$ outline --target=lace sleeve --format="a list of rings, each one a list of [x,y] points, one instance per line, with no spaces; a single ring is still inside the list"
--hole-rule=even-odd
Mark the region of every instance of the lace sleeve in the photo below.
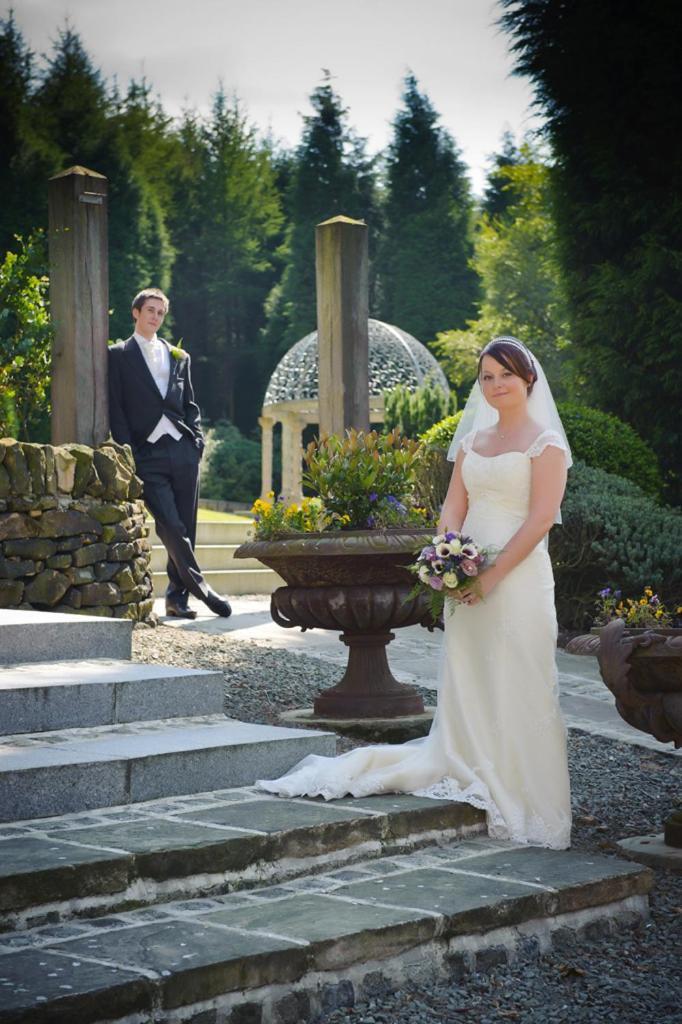
[[[541,455],[548,446],[553,446],[558,448],[567,453],[566,444],[561,436],[557,432],[550,430],[545,430],[540,433],[532,444],[527,450],[525,454],[531,458]]]
[[[454,462],[460,449],[466,454],[471,451],[473,441],[477,431],[473,430],[468,433],[456,444],[454,438],[447,455],[448,460]]]

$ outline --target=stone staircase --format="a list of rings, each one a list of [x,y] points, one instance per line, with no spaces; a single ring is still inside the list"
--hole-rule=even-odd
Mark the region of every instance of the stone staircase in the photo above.
[[[283,771],[306,752],[332,753],[333,736],[221,721],[215,702],[224,682],[217,673],[132,665],[119,645],[130,642],[129,622],[97,619],[97,627],[112,621],[112,631],[98,633],[100,659],[78,660],[57,626],[44,623],[62,660],[12,664],[0,670],[0,720],[15,732],[0,739],[0,987],[0,1024],[290,1024],[306,1021],[407,981],[461,977],[532,949],[542,951],[576,931],[590,938],[638,923],[648,914],[649,870],[609,857],[519,847],[487,838],[482,812],[464,804],[391,794],[333,801],[275,798],[252,789],[254,778]],[[15,655],[20,641],[16,621],[10,624]],[[3,646],[4,617],[0,617],[0,651]]]
[[[266,769],[284,771],[308,752],[334,753],[334,736],[318,732],[311,744],[302,731],[246,724],[226,719],[223,710],[224,677],[218,672],[138,665],[130,662],[132,626],[130,621],[19,611],[0,611],[0,656],[5,664],[0,677],[0,821],[55,815],[252,783]]]
[[[283,585],[281,578],[272,570],[265,567],[257,559],[233,560],[234,553],[238,546],[247,540],[247,536],[253,524],[245,519],[242,523],[217,521],[198,522],[196,550],[197,559],[210,586],[219,593],[232,597],[248,594],[269,594],[277,587]],[[166,566],[166,552],[153,527],[149,535],[152,546],[151,564],[155,597],[163,597],[167,583]]]

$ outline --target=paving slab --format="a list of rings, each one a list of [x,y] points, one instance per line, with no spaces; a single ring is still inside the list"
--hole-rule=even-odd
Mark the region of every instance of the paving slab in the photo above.
[[[129,864],[110,850],[94,849],[62,841],[57,837],[41,838],[28,836],[5,839],[0,844],[0,911],[5,912],[29,905],[52,901],[57,897],[64,901],[77,897],[84,898],[91,895],[115,892],[125,889],[130,879]]]
[[[221,672],[136,664],[129,661],[109,659],[88,659],[80,661],[41,662],[9,666],[0,672],[0,721],[5,734],[29,733],[167,718],[220,714],[223,706],[224,677]]]
[[[207,914],[205,920],[245,930],[265,931],[287,938],[307,941],[315,946],[315,965],[317,969],[337,969],[361,959],[377,960],[414,947],[433,938],[439,923],[438,918],[410,908],[365,904],[325,895],[304,895],[296,894],[283,899],[248,907],[219,911]]]
[[[0,1021],[15,1024],[73,1024],[100,1019],[105,1000],[108,1016],[111,1011],[120,1017],[130,1013],[152,1011],[152,987],[148,979],[135,970],[110,964],[100,964],[82,958],[60,955],[53,952],[26,950],[3,956],[0,960]]]
[[[133,624],[131,620],[46,612],[0,609],[0,665],[20,664],[28,662],[86,659],[96,657],[129,660],[131,656],[132,628]]]
[[[212,788],[251,785],[260,775],[277,776],[287,771],[306,754],[334,755],[336,740],[332,734],[237,722],[220,715],[173,719],[97,728],[7,736],[0,748],[0,821],[15,821],[21,818],[46,816],[206,791]]]
[[[53,948],[73,958],[91,958],[129,968],[154,972],[158,978],[157,986],[164,1007],[173,1007],[207,999],[222,992],[277,982],[281,984],[292,981],[303,973],[307,959],[304,945],[299,942],[270,935],[234,930],[204,921],[171,920],[154,924],[119,929],[59,944]]]

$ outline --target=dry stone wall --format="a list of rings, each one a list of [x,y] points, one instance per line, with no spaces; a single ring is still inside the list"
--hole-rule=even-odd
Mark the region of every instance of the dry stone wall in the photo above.
[[[59,446],[33,444],[0,438],[0,608],[28,608],[147,620],[152,612],[149,529],[141,497],[142,489],[129,448],[108,442],[95,450],[79,443]]]

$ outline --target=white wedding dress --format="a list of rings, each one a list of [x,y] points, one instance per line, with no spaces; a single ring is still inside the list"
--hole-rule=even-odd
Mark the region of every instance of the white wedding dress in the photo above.
[[[492,590],[484,602],[445,610],[445,636],[436,715],[429,736],[400,745],[381,745],[358,748],[336,758],[309,755],[279,780],[257,782],[258,788],[284,796],[322,796],[326,799],[391,792],[409,793],[466,802],[486,810],[489,835],[562,850],[570,845],[571,814],[565,728],[560,714],[555,656],[557,630],[554,603],[554,580],[544,540]],[[560,436],[551,431],[542,431],[529,450],[485,457],[473,450],[474,435],[464,437],[462,475],[468,495],[468,512],[461,530],[480,545],[502,548],[528,515],[532,459],[550,445],[565,447]]]

